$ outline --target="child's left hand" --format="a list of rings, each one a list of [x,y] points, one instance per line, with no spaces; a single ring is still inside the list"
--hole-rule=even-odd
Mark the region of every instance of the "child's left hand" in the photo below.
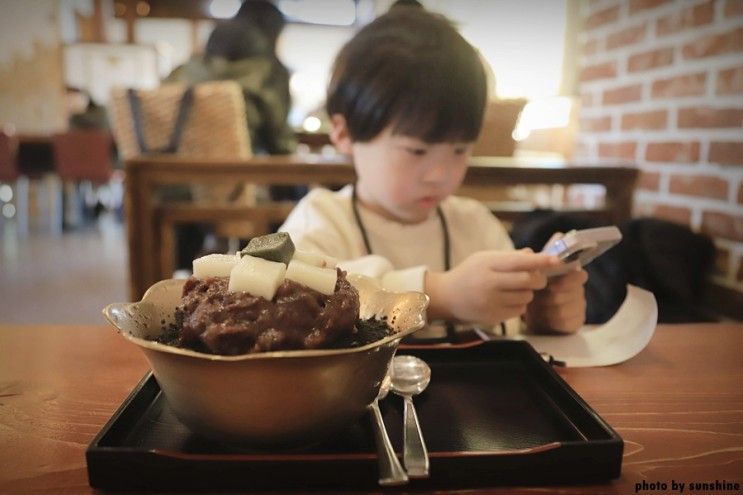
[[[585,323],[586,311],[586,305],[584,285],[588,279],[587,271],[579,269],[560,276],[549,279],[546,288],[535,292],[533,300],[529,303],[525,316],[527,330],[538,332],[551,331],[562,333],[574,333]]]

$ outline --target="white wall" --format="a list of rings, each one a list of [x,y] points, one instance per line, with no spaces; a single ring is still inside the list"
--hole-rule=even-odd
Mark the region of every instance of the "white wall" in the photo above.
[[[0,124],[12,123],[19,132],[38,133],[53,132],[64,128],[66,119],[63,98],[60,30],[58,26],[58,3],[54,0],[0,0],[0,91]]]

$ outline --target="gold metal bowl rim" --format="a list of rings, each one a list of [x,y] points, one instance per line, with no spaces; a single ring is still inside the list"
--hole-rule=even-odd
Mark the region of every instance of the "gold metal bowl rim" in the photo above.
[[[185,283],[185,279],[168,279],[157,282],[148,288],[140,301],[125,303],[113,303],[106,306],[102,311],[108,322],[126,339],[141,347],[160,352],[211,361],[230,362],[271,359],[292,359],[312,357],[323,357],[366,352],[402,338],[422,328],[425,324],[425,311],[429,303],[429,298],[426,294],[417,292],[394,293],[380,288],[371,289],[369,284],[373,284],[370,278],[356,274],[351,274],[348,279],[353,279],[355,283],[367,284],[366,290],[376,290],[382,293],[421,298],[416,306],[420,311],[416,322],[411,327],[371,343],[358,347],[329,349],[269,351],[230,356],[205,353],[172,346],[135,336],[128,332],[121,329],[116,320],[114,313],[120,311],[130,313],[141,304],[149,303],[152,296],[156,291],[167,285],[176,285]]]

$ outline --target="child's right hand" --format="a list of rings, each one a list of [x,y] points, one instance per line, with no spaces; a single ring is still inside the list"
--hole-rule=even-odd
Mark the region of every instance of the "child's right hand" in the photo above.
[[[444,319],[491,324],[495,324],[525,313],[527,305],[534,298],[534,291],[543,289],[548,281],[542,270],[556,266],[560,263],[557,257],[540,253],[535,253],[528,248],[517,251],[483,251],[472,254],[460,264],[447,272],[428,272],[426,276],[426,291],[431,300],[428,312],[431,319]]]

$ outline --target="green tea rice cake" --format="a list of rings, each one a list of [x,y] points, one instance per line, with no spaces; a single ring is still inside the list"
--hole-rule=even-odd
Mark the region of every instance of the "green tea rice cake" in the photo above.
[[[285,265],[290,262],[295,252],[295,247],[288,233],[282,232],[256,237],[250,240],[247,246],[240,252],[241,256],[247,255],[264,259],[265,260],[284,263]]]

